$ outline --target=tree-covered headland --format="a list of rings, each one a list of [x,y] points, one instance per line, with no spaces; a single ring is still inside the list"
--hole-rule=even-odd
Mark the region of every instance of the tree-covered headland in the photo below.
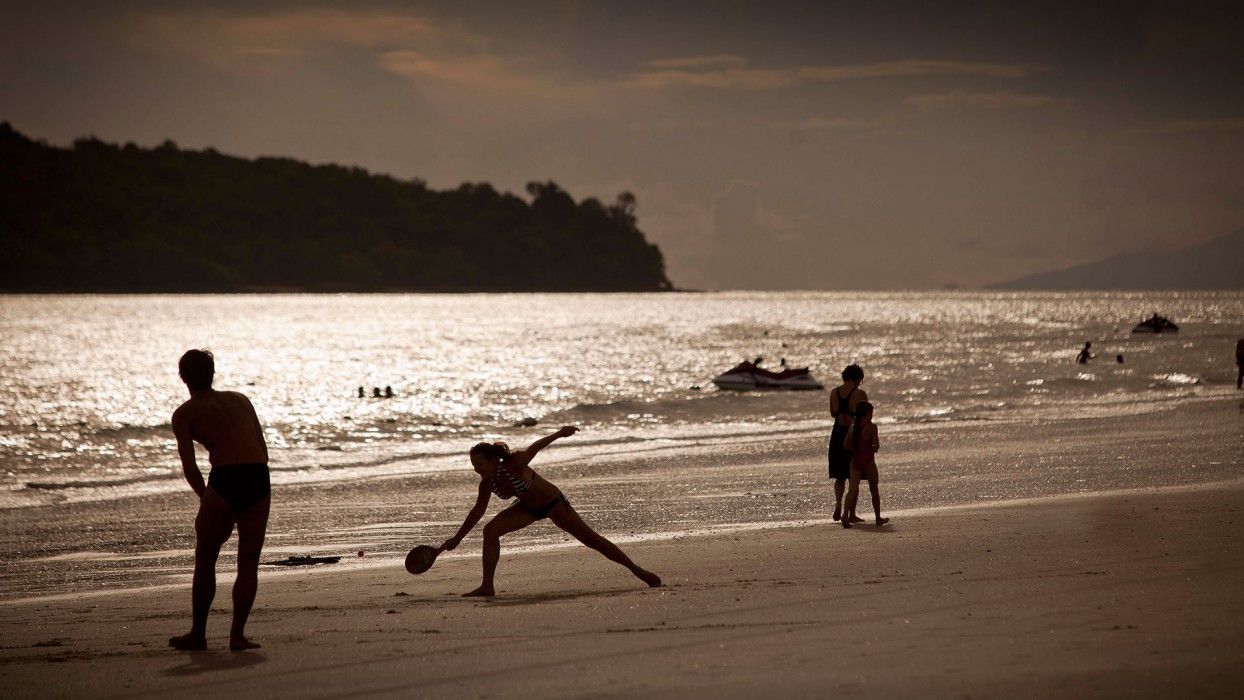
[[[182,150],[170,141],[151,149],[85,138],[64,149],[29,139],[4,122],[0,130],[0,292],[439,291],[652,291],[670,289],[661,253],[637,227],[634,196],[623,192],[612,205],[590,197],[578,202],[553,182],[528,184],[529,201],[486,184],[464,184],[453,190],[434,191],[419,180],[404,181],[348,166],[316,166],[286,158],[243,159],[208,150]]]

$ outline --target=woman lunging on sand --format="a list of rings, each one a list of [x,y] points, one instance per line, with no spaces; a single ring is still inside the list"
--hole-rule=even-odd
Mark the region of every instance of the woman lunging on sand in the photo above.
[[[879,478],[874,456],[879,449],[879,439],[877,427],[872,421],[873,405],[867,401],[861,401],[856,408],[855,419],[845,438],[845,447],[853,452],[850,470],[850,480],[841,522],[844,528],[851,528],[853,522],[861,520],[856,517],[856,508],[859,492],[859,483],[862,478],[868,479],[876,525],[880,526],[888,522],[889,518],[881,517],[880,497],[878,484]]]
[[[454,549],[485,514],[491,493],[502,499],[517,497],[517,502],[498,513],[484,528],[483,557],[483,580],[481,586],[464,596],[495,596],[494,576],[500,553],[500,538],[547,517],[557,526],[584,544],[625,567],[652,588],[662,585],[658,576],[636,565],[615,545],[586,524],[557,487],[532,470],[529,464],[539,451],[559,438],[571,436],[579,429],[573,426],[565,426],[552,435],[539,439],[524,450],[511,451],[504,443],[479,443],[470,450],[471,464],[481,478],[476,502],[457,533],[441,545],[441,551]]]

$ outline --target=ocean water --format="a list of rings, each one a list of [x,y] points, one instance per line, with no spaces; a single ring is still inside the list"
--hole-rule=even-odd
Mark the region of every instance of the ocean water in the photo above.
[[[217,387],[249,394],[268,432],[274,483],[287,484],[461,470],[465,450],[479,439],[535,437],[555,425],[576,424],[584,429],[569,449],[599,454],[757,438],[773,432],[825,432],[828,398],[825,392],[740,393],[716,390],[710,379],[741,360],[763,355],[768,365],[806,366],[830,388],[844,364],[860,362],[881,423],[890,430],[951,421],[1023,421],[1126,414],[1163,409],[1186,399],[1234,392],[1234,344],[1244,332],[1244,292],[1099,293],[938,292],[934,293],[734,293],[700,294],[107,296],[4,296],[0,304],[0,508],[43,506],[185,490],[168,423],[172,410],[187,397],[175,366],[184,349],[207,346],[217,357]],[[1178,335],[1131,335],[1131,326],[1156,310],[1182,325]],[[1085,339],[1099,355],[1088,366],[1073,363]],[[388,385],[396,392],[393,399],[370,399],[371,389]]]

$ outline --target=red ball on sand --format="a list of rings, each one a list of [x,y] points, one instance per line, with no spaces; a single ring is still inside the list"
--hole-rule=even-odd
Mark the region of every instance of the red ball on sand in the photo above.
[[[420,574],[428,570],[432,565],[440,552],[438,549],[427,545],[420,545],[411,549],[405,560],[405,567],[408,572],[412,574]]]
[[[364,550],[358,550],[357,555],[357,556],[361,558],[364,557]]]

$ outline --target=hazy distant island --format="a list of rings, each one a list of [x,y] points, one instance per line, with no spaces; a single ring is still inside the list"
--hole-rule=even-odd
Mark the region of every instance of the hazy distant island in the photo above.
[[[215,152],[182,150],[170,141],[151,149],[84,138],[65,149],[29,139],[4,122],[0,134],[0,292],[453,291],[654,291],[670,289],[662,254],[637,227],[634,195],[624,192],[610,205],[590,197],[578,202],[553,182],[527,184],[531,202],[484,184],[464,184],[453,190],[434,191],[419,180],[406,181],[338,165],[315,166],[287,158],[244,159]]]
[[[1244,289],[1244,228],[1233,233],[1210,241],[1171,252],[1158,251],[1118,255],[1101,260],[1060,270],[1034,274],[991,286],[995,289],[1028,289],[1051,290],[1082,289],[1124,289],[1147,290],[1178,289]]]

